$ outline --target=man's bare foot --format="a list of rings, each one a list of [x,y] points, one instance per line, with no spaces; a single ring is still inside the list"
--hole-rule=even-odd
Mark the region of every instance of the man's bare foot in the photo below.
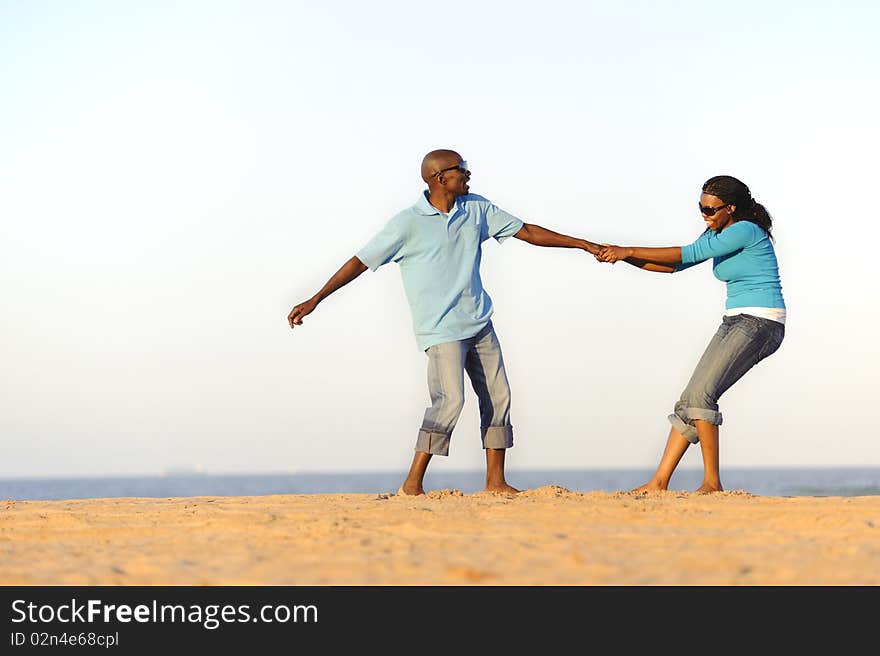
[[[516,494],[521,491],[511,486],[505,482],[494,484],[486,483],[485,491],[489,492],[493,492],[507,494]]]
[[[704,483],[694,492],[701,494],[708,494],[718,492],[722,492],[723,489],[720,483],[716,484],[710,484]]]
[[[652,479],[645,484],[631,490],[631,492],[641,492],[664,491],[668,489],[668,482],[664,482],[657,479]]]
[[[402,496],[414,496],[425,495],[425,492],[421,485],[415,484],[409,484],[405,482],[397,491],[397,495]]]

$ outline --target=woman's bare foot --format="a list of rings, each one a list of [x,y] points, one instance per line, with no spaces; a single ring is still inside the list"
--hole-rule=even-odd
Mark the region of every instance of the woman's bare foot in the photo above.
[[[723,489],[720,483],[714,484],[704,483],[694,492],[701,494],[708,494],[718,492],[722,492]]]
[[[404,496],[413,496],[426,495],[421,485],[415,484],[410,484],[405,482],[397,491],[397,495]]]
[[[663,491],[667,490],[668,486],[668,481],[663,481],[657,478],[653,478],[645,484],[631,490],[631,492],[640,492]]]
[[[505,482],[492,484],[486,483],[485,491],[489,492],[493,492],[507,494],[516,494],[521,491],[511,486]]]

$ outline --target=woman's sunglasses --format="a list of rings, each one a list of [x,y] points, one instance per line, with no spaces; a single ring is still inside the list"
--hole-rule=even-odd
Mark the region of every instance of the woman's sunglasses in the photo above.
[[[727,207],[728,207],[728,203],[718,207],[714,207],[702,206],[698,201],[698,204],[701,214],[705,216],[710,217],[714,216],[717,212]]]

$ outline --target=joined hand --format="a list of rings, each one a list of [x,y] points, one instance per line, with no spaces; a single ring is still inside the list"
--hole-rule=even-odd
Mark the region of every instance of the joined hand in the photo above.
[[[607,244],[603,244],[595,256],[598,261],[612,264],[620,260],[626,259],[628,256],[628,248]]]

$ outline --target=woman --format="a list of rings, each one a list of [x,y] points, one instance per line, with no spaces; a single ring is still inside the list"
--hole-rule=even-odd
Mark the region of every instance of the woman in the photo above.
[[[726,311],[719,329],[708,345],[680,399],[669,417],[672,426],[661,461],[653,477],[634,491],[666,490],[674,470],[690,444],[700,442],[704,468],[703,482],[697,491],[703,493],[723,491],[719,471],[718,428],[723,421],[717,402],[720,396],[756,364],[777,350],[783,339],[786,312],[771,233],[772,220],[766,209],[752,198],[749,188],[742,182],[730,176],[715,176],[704,182],[698,206],[708,228],[693,244],[680,247],[658,248],[626,247],[605,245],[595,257],[601,261],[612,263],[621,260],[648,271],[673,273],[712,258],[714,275],[727,284]]]

